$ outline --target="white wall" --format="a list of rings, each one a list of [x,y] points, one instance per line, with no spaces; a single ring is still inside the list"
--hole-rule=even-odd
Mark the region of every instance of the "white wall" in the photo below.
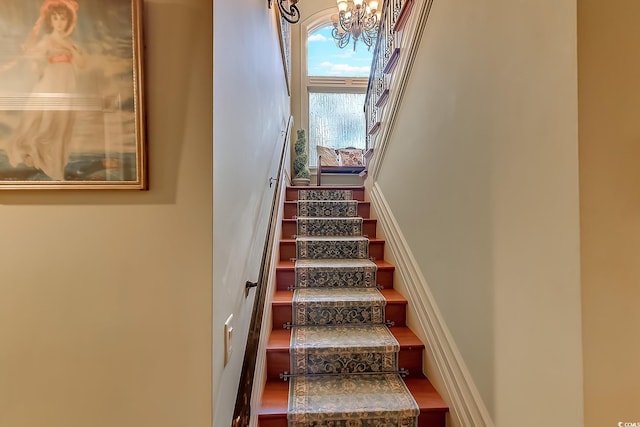
[[[213,346],[213,372],[214,426],[225,426],[231,423],[254,293],[247,299],[244,295],[245,281],[257,281],[273,189],[269,187],[269,176],[276,176],[282,141],[281,131],[285,130],[290,110],[284,75],[274,11],[267,9],[266,2],[242,0],[238,1],[216,1],[214,9],[214,271]],[[229,364],[224,367],[223,324],[231,313],[234,317],[233,353]],[[239,22],[236,16],[243,16]]]
[[[530,2],[453,0],[435,1],[394,130],[376,181],[402,230],[484,402],[498,427],[547,425],[552,413],[554,426],[583,424],[578,210],[576,12],[576,0]]]
[[[149,192],[128,191],[2,192],[0,198],[1,235],[0,257],[0,425],[10,427],[140,427],[211,426],[212,170],[212,81],[211,4],[206,0],[145,0],[146,81],[150,185]]]

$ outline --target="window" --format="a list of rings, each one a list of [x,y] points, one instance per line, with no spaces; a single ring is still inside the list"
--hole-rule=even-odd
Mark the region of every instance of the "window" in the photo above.
[[[363,112],[365,93],[337,93],[309,92],[309,121],[310,165],[317,165],[317,158],[316,145],[330,146],[334,148],[354,147],[359,148],[365,148],[365,118]],[[313,149],[311,149],[311,141],[313,141]]]
[[[307,32],[306,69],[304,83],[302,105],[308,108],[304,114],[307,120],[310,166],[317,166],[317,158],[316,145],[322,145],[337,148],[350,147],[365,148],[366,144],[365,118],[363,108],[373,52],[367,50],[363,44],[359,45],[357,51],[354,51],[351,44],[343,49],[337,47],[331,35],[332,25],[326,22]]]
[[[343,49],[337,47],[332,37],[331,32],[333,27],[331,23],[325,23],[316,28],[308,33],[307,48],[307,75],[311,76],[336,77],[360,77],[368,79],[370,72],[373,54],[373,50],[367,50],[364,44],[361,42],[355,52],[352,47],[352,42]]]

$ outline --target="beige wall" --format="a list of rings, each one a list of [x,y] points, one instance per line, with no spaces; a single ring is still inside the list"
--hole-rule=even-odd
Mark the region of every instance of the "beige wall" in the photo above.
[[[640,53],[640,29],[636,22],[640,12],[640,4],[634,1],[614,0],[605,5],[591,0],[580,0],[578,4],[579,72],[581,241],[585,401],[586,427],[616,426],[618,422],[640,422],[640,365],[637,358],[640,353],[638,304],[640,300],[640,172],[638,165],[640,157]]]
[[[146,1],[145,6],[147,105],[150,184],[149,192],[113,191],[24,192],[0,194],[0,216],[3,222],[0,254],[0,425],[10,427],[72,427],[211,426],[211,370],[212,220],[211,5],[207,0]]]
[[[227,426],[231,423],[254,295],[245,299],[244,282],[257,280],[266,234],[266,229],[274,188],[269,188],[269,177],[276,177],[283,138],[290,112],[274,10],[266,8],[266,2],[249,0],[234,1],[216,1],[214,11],[214,258],[213,371],[214,426]],[[233,314],[233,350],[229,364],[224,365],[224,321]],[[241,24],[231,16],[242,16]]]
[[[578,426],[583,424],[579,255],[576,21],[574,0],[538,2],[435,0],[387,152],[376,180],[414,255],[477,388],[497,427],[548,425],[551,413],[554,426]]]

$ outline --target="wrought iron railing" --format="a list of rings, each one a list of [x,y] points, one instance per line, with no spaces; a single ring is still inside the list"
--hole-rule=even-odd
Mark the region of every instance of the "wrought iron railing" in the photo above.
[[[388,98],[394,71],[399,59],[402,34],[402,30],[410,12],[414,0],[385,0],[383,6],[378,33],[378,40],[374,52],[364,108],[366,124],[366,144],[368,149],[374,148],[377,135],[381,127],[383,114]]]
[[[268,283],[270,275],[271,261],[275,238],[275,232],[277,225],[278,213],[281,190],[281,181],[284,175],[284,164],[289,144],[291,129],[293,121],[290,117],[284,136],[283,145],[276,178],[270,178],[269,183],[270,188],[275,182],[275,190],[273,196],[262,255],[260,268],[256,282],[247,281],[245,285],[247,293],[254,287],[256,291],[252,312],[247,340],[232,422],[232,427],[248,427],[251,413],[251,396],[253,387],[260,337],[261,326],[267,298]]]

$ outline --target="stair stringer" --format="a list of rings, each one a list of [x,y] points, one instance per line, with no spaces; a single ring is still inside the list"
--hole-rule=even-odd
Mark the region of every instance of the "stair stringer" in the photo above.
[[[267,290],[262,321],[260,330],[265,332],[261,333],[257,353],[256,366],[254,374],[254,381],[251,394],[249,427],[258,427],[258,409],[261,404],[261,400],[266,381],[266,376],[267,366],[266,361],[267,345],[272,323],[272,307],[273,297],[276,287],[276,276],[277,264],[280,257],[279,247],[280,237],[282,233],[282,226],[284,215],[284,202],[286,198],[286,189],[290,182],[290,177],[286,169],[280,178],[279,200],[277,202],[279,207],[276,225],[273,232],[276,237],[273,242],[274,247],[271,253],[269,275],[267,282]]]
[[[374,183],[366,191],[370,196],[372,216],[376,218],[381,229],[380,237],[386,240],[386,255],[396,268],[397,277],[394,281],[398,290],[402,292],[408,300],[408,325],[425,343],[426,352],[425,357],[434,363],[424,363],[423,366],[435,366],[437,372],[429,372],[429,378],[440,391],[444,385],[444,397],[450,409],[448,423],[449,427],[493,427],[494,423],[482,399],[439,309],[426,280],[378,184]],[[413,318],[417,324],[413,324]]]

